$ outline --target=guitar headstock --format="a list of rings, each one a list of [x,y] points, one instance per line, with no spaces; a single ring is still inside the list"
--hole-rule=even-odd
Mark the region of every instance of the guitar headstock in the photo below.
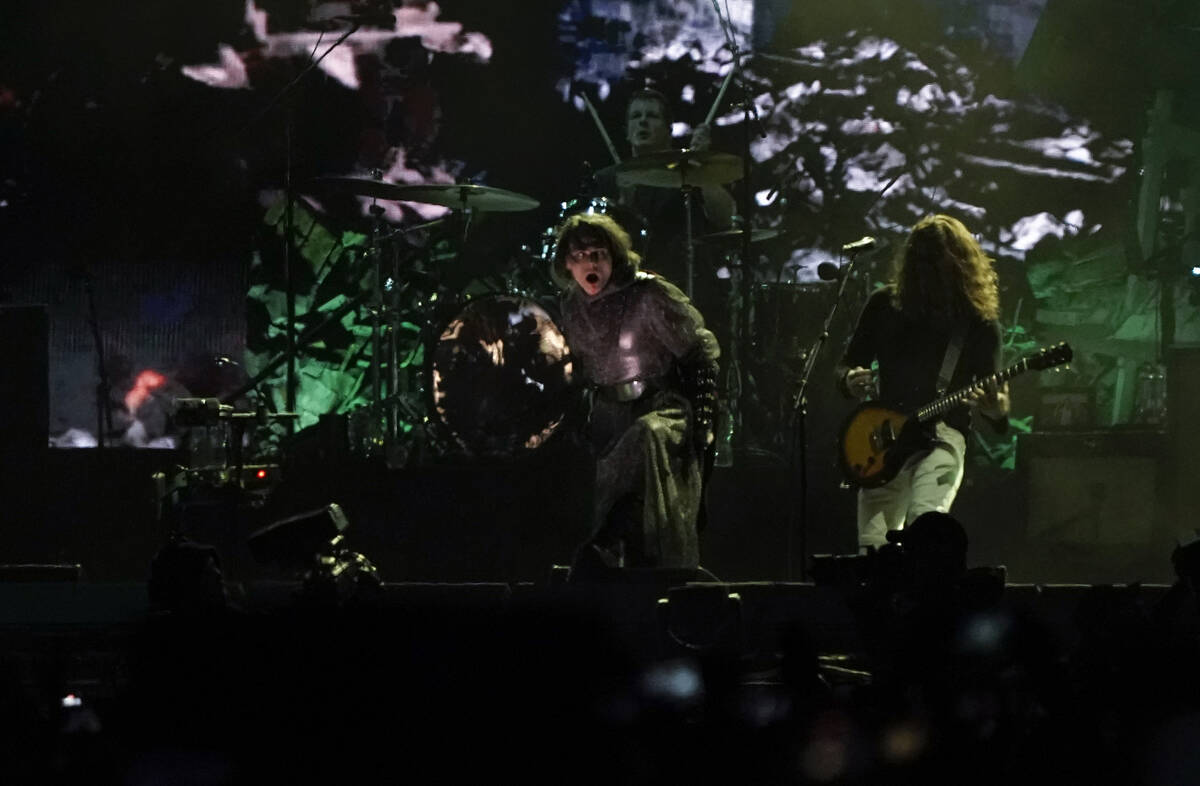
[[[1061,342],[1056,345],[1042,349],[1035,354],[1026,359],[1027,367],[1034,370],[1044,370],[1068,363],[1073,359],[1073,350],[1067,342]]]

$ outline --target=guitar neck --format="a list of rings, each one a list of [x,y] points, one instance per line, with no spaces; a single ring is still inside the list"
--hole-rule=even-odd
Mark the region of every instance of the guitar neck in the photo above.
[[[975,386],[993,383],[998,385],[1024,373],[1028,370],[1028,360],[1022,360],[1017,363],[1005,369],[946,395],[920,408],[914,413],[913,417],[920,422],[931,420],[964,403]]]

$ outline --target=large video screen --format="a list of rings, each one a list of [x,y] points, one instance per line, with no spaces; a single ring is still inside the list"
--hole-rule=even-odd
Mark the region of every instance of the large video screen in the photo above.
[[[295,408],[305,428],[327,413],[353,414],[374,403],[381,373],[409,429],[423,417],[428,341],[470,298],[505,291],[553,299],[545,264],[549,232],[594,173],[629,155],[624,116],[630,95],[648,86],[668,97],[679,148],[707,121],[714,150],[741,158],[747,180],[729,184],[741,219],[765,233],[745,261],[739,248],[708,255],[711,275],[751,283],[749,302],[738,303],[750,335],[729,334],[787,372],[811,337],[826,290],[816,271],[822,263],[845,264],[840,247],[865,235],[878,241],[862,260],[828,353],[836,353],[864,293],[889,277],[888,262],[905,229],[926,213],[948,212],[967,222],[1001,269],[1007,349],[1013,354],[1065,337],[1078,345],[1073,382],[1096,389],[1098,425],[1130,420],[1137,368],[1158,355],[1157,283],[1131,273],[1130,233],[1136,222],[1138,142],[1148,94],[1118,83],[1104,103],[1093,86],[1065,84],[1058,57],[1070,49],[1081,62],[1106,52],[1102,42],[1061,41],[1071,6],[1037,0],[801,3],[768,0],[539,0],[514,6],[481,2],[290,3],[279,0],[224,0],[187,6],[133,3],[119,13],[23,1],[13,15],[0,77],[1,224],[11,256],[0,276],[0,302],[45,302],[51,313],[51,440],[60,446],[96,444],[98,359],[103,355],[109,442],[139,446],[172,446],[171,406],[177,395],[220,396],[240,407]],[[463,211],[452,195],[456,183],[502,189],[537,204],[537,208]],[[1176,330],[1185,337],[1197,329],[1183,291]],[[291,401],[286,370],[289,333],[298,340]],[[765,337],[781,320],[792,327],[788,343]],[[1123,64],[1093,64],[1100,80]]]

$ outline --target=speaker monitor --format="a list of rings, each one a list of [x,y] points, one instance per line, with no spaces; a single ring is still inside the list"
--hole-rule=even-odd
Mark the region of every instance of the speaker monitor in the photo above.
[[[24,560],[47,558],[38,547],[45,515],[45,463],[49,429],[48,316],[44,306],[0,306],[0,356],[5,364],[0,376],[0,507],[3,511],[0,529],[0,546],[9,559]]]

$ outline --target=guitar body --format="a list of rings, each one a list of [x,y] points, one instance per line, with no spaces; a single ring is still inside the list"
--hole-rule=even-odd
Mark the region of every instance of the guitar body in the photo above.
[[[873,402],[863,403],[854,410],[844,422],[840,434],[838,455],[840,468],[847,482],[864,488],[875,488],[883,485],[895,477],[910,455],[931,445],[931,440],[920,425],[956,407],[969,402],[972,392],[986,384],[1000,384],[1029,370],[1039,371],[1057,367],[1070,362],[1074,352],[1065,341],[1055,346],[1041,349],[1033,355],[983,380],[975,380],[970,385],[943,396],[909,414],[902,413]]]
[[[882,486],[896,476],[905,461],[912,453],[928,444],[917,422],[905,414],[873,402],[866,402],[857,407],[843,423],[839,440],[839,464],[845,479],[853,485],[868,488]]]

